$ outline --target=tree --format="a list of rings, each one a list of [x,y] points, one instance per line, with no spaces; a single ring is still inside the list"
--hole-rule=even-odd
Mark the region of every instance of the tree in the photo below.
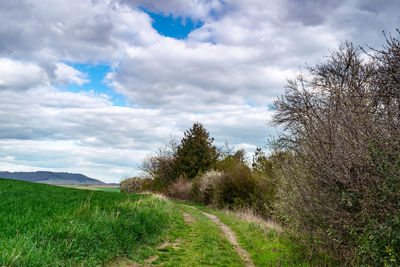
[[[180,144],[177,148],[175,167],[176,173],[180,175],[186,176],[188,179],[192,179],[197,176],[200,172],[204,172],[210,169],[215,163],[218,157],[218,154],[216,148],[213,144],[214,139],[209,137],[209,134],[203,126],[203,125],[199,123],[195,123],[192,128],[185,132]]]
[[[153,179],[154,183],[154,187],[158,190],[162,189],[168,185],[177,178],[175,164],[177,153],[178,142],[176,138],[171,137],[169,141],[161,147],[160,147],[155,155],[151,155],[146,158],[143,162],[140,167],[141,171],[145,174],[145,176]]]

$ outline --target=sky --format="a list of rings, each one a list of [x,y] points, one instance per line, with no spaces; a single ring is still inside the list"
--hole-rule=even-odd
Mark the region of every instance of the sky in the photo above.
[[[276,135],[278,130],[268,124],[273,112],[270,108],[275,98],[284,92],[285,83],[307,65],[322,63],[330,53],[346,40],[358,45],[368,45],[379,48],[384,42],[382,31],[390,33],[400,26],[400,2],[396,0],[333,0],[329,1],[309,0],[129,0],[14,0],[0,2],[0,171],[32,171],[45,170],[81,173],[106,182],[118,182],[127,177],[138,175],[141,162],[171,137],[181,138],[184,132],[196,122],[202,123],[220,147],[226,141],[236,149],[244,148],[250,154],[257,147],[264,147],[269,137]]]

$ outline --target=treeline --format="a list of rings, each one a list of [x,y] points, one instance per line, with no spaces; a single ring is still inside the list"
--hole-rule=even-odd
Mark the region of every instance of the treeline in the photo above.
[[[270,149],[267,156],[261,149],[257,149],[250,164],[244,160],[244,150],[222,153],[213,144],[213,140],[201,124],[195,123],[180,142],[173,141],[146,160],[142,168],[150,178],[125,180],[122,184],[123,190],[130,190],[129,183],[137,185],[133,191],[142,190],[158,191],[175,198],[194,201],[222,208],[239,209],[250,209],[265,218],[273,218],[281,223],[289,233],[294,233],[304,238],[315,250],[323,250],[348,265],[381,266],[400,266],[400,41],[389,35],[382,49],[356,47],[347,42],[331,54],[324,63],[310,67],[288,82],[285,93],[274,102],[275,114],[271,123],[283,130],[279,137],[270,143]]]

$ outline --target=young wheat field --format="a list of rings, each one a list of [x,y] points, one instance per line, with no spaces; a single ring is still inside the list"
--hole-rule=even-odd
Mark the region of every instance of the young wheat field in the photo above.
[[[81,190],[12,180],[0,179],[0,266],[58,266],[83,265],[88,266],[105,265],[119,258],[136,259],[146,251],[145,247],[155,243],[172,222],[173,211],[168,201],[148,195],[129,195],[96,191]]]
[[[216,211],[201,205],[169,200],[156,195],[132,194],[75,189],[13,180],[0,179],[0,266],[188,266],[277,266],[299,266],[332,265],[324,255],[311,255],[306,248],[294,244],[287,237],[281,236],[279,227],[224,211]],[[227,229],[236,241],[232,242],[222,225]],[[210,219],[210,215],[217,219],[219,223]]]

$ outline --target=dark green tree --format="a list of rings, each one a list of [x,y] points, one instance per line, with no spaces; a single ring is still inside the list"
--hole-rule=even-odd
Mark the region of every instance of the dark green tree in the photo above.
[[[184,137],[181,142],[177,149],[177,154],[175,165],[178,175],[182,175],[187,177],[188,179],[192,179],[200,173],[209,170],[216,163],[218,156],[216,148],[213,144],[214,139],[209,136],[209,134],[202,124],[198,123],[195,123],[192,128],[184,133]]]

